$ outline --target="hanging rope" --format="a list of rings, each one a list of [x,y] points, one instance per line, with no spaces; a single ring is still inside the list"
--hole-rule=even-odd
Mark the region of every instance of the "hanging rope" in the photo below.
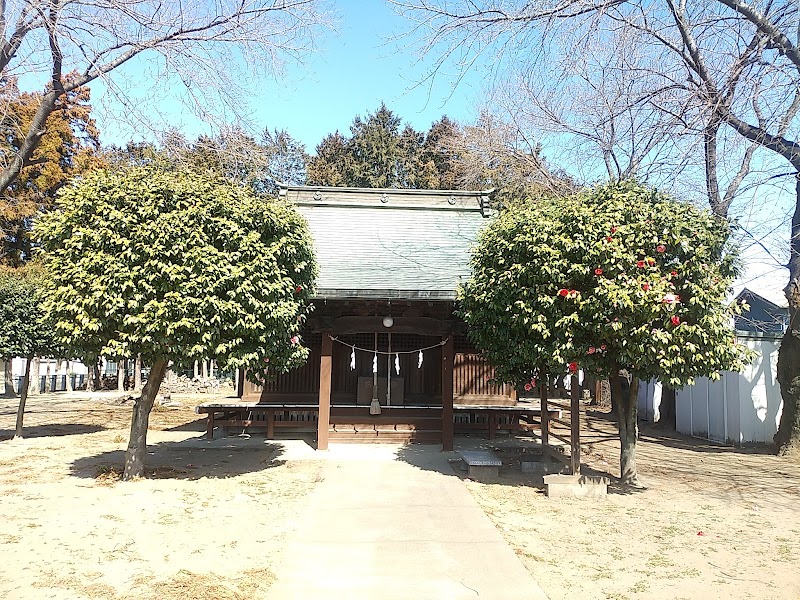
[[[449,340],[449,338],[430,346],[407,351],[392,351],[388,352],[384,351],[379,351],[375,349],[365,349],[345,342],[336,337],[329,336],[331,340],[339,343],[351,349],[375,354],[387,355],[404,354],[412,354],[425,351],[445,345]]]

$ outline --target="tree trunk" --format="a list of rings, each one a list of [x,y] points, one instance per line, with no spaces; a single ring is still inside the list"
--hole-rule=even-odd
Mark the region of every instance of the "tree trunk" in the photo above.
[[[39,395],[41,387],[40,366],[39,358],[34,357],[31,364],[28,381],[28,395]]]
[[[215,362],[212,358],[209,361],[209,377],[213,379],[215,375]]]
[[[207,359],[204,358],[202,361],[202,378],[204,381],[208,379],[209,374],[208,369],[208,363]]]
[[[134,371],[134,391],[139,392],[142,388],[142,366],[141,355],[137,355],[135,360]]]
[[[102,389],[102,385],[101,374],[99,364],[101,359],[98,357],[92,364],[90,372],[90,376],[93,381],[93,391],[99,391]]]
[[[46,367],[45,374],[44,393],[48,393],[52,392],[51,365],[48,363]]]
[[[87,363],[86,388],[86,392],[93,392],[99,389],[98,382],[99,384],[99,371],[97,367],[98,357],[88,357]]]
[[[146,440],[150,413],[167,367],[167,359],[157,359],[152,366],[147,382],[142,391],[141,395],[135,402],[133,409],[130,436],[125,458],[125,465],[122,479],[126,481],[145,476]]]
[[[612,404],[615,406],[621,447],[620,452],[620,483],[641,488],[637,473],[636,464],[636,444],[638,436],[638,393],[639,379],[633,376],[629,382],[626,371],[617,371],[618,375],[612,374],[610,380],[612,391]]]
[[[791,223],[789,271],[789,282],[784,291],[789,305],[789,324],[783,337],[779,351],[777,370],[777,379],[780,385],[783,402],[783,408],[778,430],[773,439],[778,446],[780,454],[787,454],[800,451],[800,173],[798,173],[796,187],[796,204]]]
[[[117,381],[117,389],[120,393],[125,391],[125,382],[127,370],[127,359],[118,359],[118,366],[117,370],[118,374]]]
[[[194,366],[193,377],[195,379],[199,378],[200,372],[199,367],[199,363],[196,359],[194,362]]]
[[[65,388],[67,392],[73,392],[74,390],[72,375],[71,370],[71,361],[67,360],[66,362],[65,377]]]
[[[14,438],[22,438],[24,413],[28,394],[28,385],[33,357],[26,357],[25,372],[20,387],[20,399],[16,419],[15,433]]]
[[[14,388],[13,375],[13,359],[9,359],[4,362],[4,386],[5,384],[4,392],[4,396],[10,398],[16,395]]]

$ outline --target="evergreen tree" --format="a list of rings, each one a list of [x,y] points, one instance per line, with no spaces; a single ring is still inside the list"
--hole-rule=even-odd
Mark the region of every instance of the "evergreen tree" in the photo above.
[[[352,137],[348,138],[337,132],[329,135],[316,147],[316,156],[310,158],[308,164],[308,183],[312,185],[363,187],[438,189],[453,189],[454,176],[448,174],[453,167],[440,142],[446,130],[457,129],[455,123],[445,117],[433,124],[431,130],[436,136],[429,142],[429,135],[416,130],[410,125],[402,126],[402,120],[382,103],[376,111],[365,118],[356,116],[350,128]]]
[[[325,137],[316,148],[316,155],[309,159],[307,167],[307,184],[312,185],[320,185],[338,187],[353,185],[351,179],[351,170],[352,158],[349,153],[348,144],[348,139],[337,131]]]

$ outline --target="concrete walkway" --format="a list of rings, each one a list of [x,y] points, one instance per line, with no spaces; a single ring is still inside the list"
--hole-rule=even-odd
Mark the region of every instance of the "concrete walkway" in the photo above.
[[[323,471],[324,478],[310,495],[298,530],[289,543],[277,580],[270,589],[269,599],[384,600],[442,600],[479,598],[489,600],[547,600],[544,593],[447,463],[448,454],[435,447],[410,446],[399,450],[395,460],[383,453],[364,460],[335,460],[335,448]]]

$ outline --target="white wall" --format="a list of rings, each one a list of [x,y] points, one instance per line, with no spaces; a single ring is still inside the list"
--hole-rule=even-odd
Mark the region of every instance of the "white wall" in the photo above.
[[[699,377],[693,386],[687,386],[676,392],[676,427],[679,432],[720,442],[737,444],[757,442],[771,443],[778,426],[782,409],[782,401],[776,375],[779,341],[770,336],[749,335],[739,335],[739,341],[756,352],[755,360],[740,373],[724,372],[719,382]],[[661,399],[661,385],[656,382],[640,382],[639,415],[648,420],[656,420]]]
[[[57,361],[52,359],[40,359],[40,376],[47,375],[47,366],[50,365],[50,375],[65,375],[68,373],[79,375],[86,375],[88,372],[88,368],[79,361],[70,361],[67,368],[67,362],[63,363],[61,371],[57,371]],[[20,377],[24,376],[25,364],[25,359],[21,358],[14,358],[12,362],[12,372],[14,377]]]

